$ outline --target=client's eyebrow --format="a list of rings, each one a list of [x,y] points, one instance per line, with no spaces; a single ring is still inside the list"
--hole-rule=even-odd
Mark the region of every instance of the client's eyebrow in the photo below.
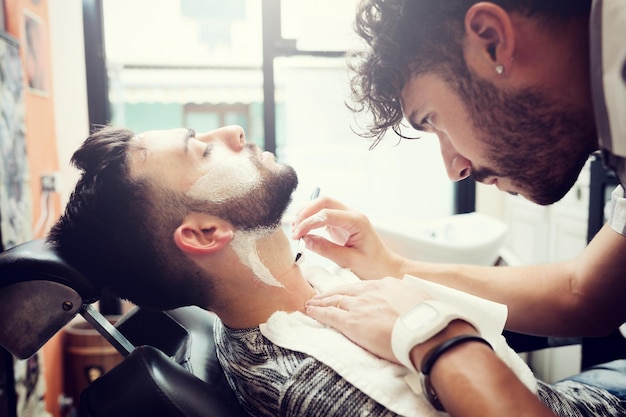
[[[188,148],[189,140],[194,137],[195,137],[196,132],[192,129],[187,129],[187,130],[183,139],[184,141],[184,153],[187,154],[188,152]]]

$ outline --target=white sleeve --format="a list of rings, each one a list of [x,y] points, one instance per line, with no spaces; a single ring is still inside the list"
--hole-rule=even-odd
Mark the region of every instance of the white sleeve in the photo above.
[[[607,217],[611,228],[620,234],[626,236],[626,199],[624,190],[620,184],[612,193],[611,196],[611,200]]]

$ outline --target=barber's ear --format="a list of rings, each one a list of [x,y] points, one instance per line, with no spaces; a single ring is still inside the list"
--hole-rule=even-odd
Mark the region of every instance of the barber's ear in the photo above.
[[[507,11],[492,3],[484,2],[479,2],[470,7],[465,16],[465,24],[466,38],[464,49],[466,60],[470,66],[480,73],[487,70],[487,74],[496,74],[496,66],[503,65],[504,71],[509,70],[515,51],[515,32],[511,18]]]
[[[220,219],[210,217],[206,218],[195,216],[188,218],[175,230],[174,239],[178,247],[184,252],[191,254],[208,254],[217,252],[227,246],[234,236],[234,230],[230,224]]]

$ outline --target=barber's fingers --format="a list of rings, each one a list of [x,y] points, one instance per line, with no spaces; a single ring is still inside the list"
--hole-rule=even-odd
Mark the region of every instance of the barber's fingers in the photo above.
[[[294,223],[294,227],[292,234],[292,239],[298,239],[306,235],[313,230],[325,228],[333,240],[337,243],[343,245],[349,240],[351,233],[346,227],[351,229],[349,221],[346,217],[345,212],[327,209],[322,210],[304,219],[298,223]]]
[[[306,303],[307,306],[322,307],[329,307],[341,310],[348,311],[349,309],[348,304],[350,296],[343,294],[333,294],[320,299],[314,300]]]
[[[347,309],[344,309],[349,301],[349,297],[345,296],[342,298],[335,297],[334,305],[322,306],[310,304],[306,306],[306,313],[311,317],[321,322],[338,330],[355,343],[374,354],[382,358],[398,363],[391,347],[391,331],[393,327],[394,320],[389,316],[378,316],[374,322],[370,321],[368,317],[363,316],[360,312]]]
[[[351,268],[358,264],[361,255],[352,248],[337,244],[319,235],[307,235],[303,237],[307,249],[321,256],[331,260],[339,266],[343,268]],[[353,271],[358,275],[358,270]]]
[[[373,353],[388,360],[397,361],[391,348],[391,335],[395,322],[400,315],[408,311],[420,302],[431,297],[414,285],[391,277],[387,277],[379,280],[365,281],[339,286],[332,290],[315,296],[306,302],[305,307],[306,314],[315,319],[338,330],[351,340]]]
[[[369,294],[377,291],[385,280],[394,278],[385,278],[381,280],[361,281],[338,285],[327,291],[315,295],[306,303],[316,303],[321,306],[332,305],[331,300],[341,295],[353,297],[360,296],[366,296]]]
[[[306,314],[320,322],[338,330],[354,342],[371,351],[371,348],[365,343],[364,345],[363,335],[358,335],[361,331],[358,327],[354,325],[354,317],[358,320],[361,318],[356,315],[356,313],[338,308],[334,305],[330,306],[325,306],[307,305],[306,310]]]
[[[375,322],[366,323],[358,316],[352,312],[334,308],[308,307],[307,314],[311,317],[323,323],[336,329],[353,342],[373,354],[388,361],[400,364],[393,351],[391,344],[391,331],[393,327],[393,323],[384,323],[385,317],[381,317]]]
[[[327,196],[321,196],[316,199],[312,200],[308,202],[299,209],[296,214],[296,221],[300,221],[304,218],[308,217],[315,213],[324,208],[340,210],[350,210],[347,206],[337,200],[334,199]]]
[[[292,239],[298,239],[306,235],[305,241],[308,249],[331,260],[343,268],[349,268],[362,279],[376,279],[388,275],[395,275],[402,264],[404,259],[388,249],[369,220],[364,214],[348,208],[341,203],[328,197],[321,197],[310,202],[297,214],[293,224]],[[310,231],[326,227],[331,239],[309,234]]]
[[[340,304],[341,309],[361,314],[366,317],[383,313],[398,316],[408,311],[417,304],[427,299],[432,298],[430,294],[414,284],[392,277],[386,277],[381,279],[362,281],[340,285],[329,291],[315,295],[306,302],[306,306],[325,307],[337,307],[338,299],[342,296]]]
[[[326,227],[332,238],[343,245],[352,235],[359,232],[365,227],[369,227],[369,221],[365,215],[350,209],[336,200],[326,197],[322,197],[307,203],[296,215],[293,224],[292,238],[297,239],[313,230]]]
[[[311,317],[338,330],[354,342],[374,354],[391,361],[397,361],[391,348],[391,332],[399,313],[383,304],[369,305],[369,299],[363,296],[368,294],[359,286],[350,285],[340,287],[343,293],[333,292],[314,297],[306,303],[305,312]],[[369,288],[366,284],[363,288]]]

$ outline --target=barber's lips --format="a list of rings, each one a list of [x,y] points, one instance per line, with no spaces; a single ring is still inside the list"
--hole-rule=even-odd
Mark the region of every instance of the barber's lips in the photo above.
[[[493,184],[497,187],[500,191],[505,192],[511,195],[517,195],[520,194],[516,191],[507,188],[506,189],[504,185],[499,184],[498,180],[495,180]]]
[[[496,178],[493,182],[493,186],[494,184],[498,190],[505,192],[510,192],[504,188],[504,185],[500,184]]]

